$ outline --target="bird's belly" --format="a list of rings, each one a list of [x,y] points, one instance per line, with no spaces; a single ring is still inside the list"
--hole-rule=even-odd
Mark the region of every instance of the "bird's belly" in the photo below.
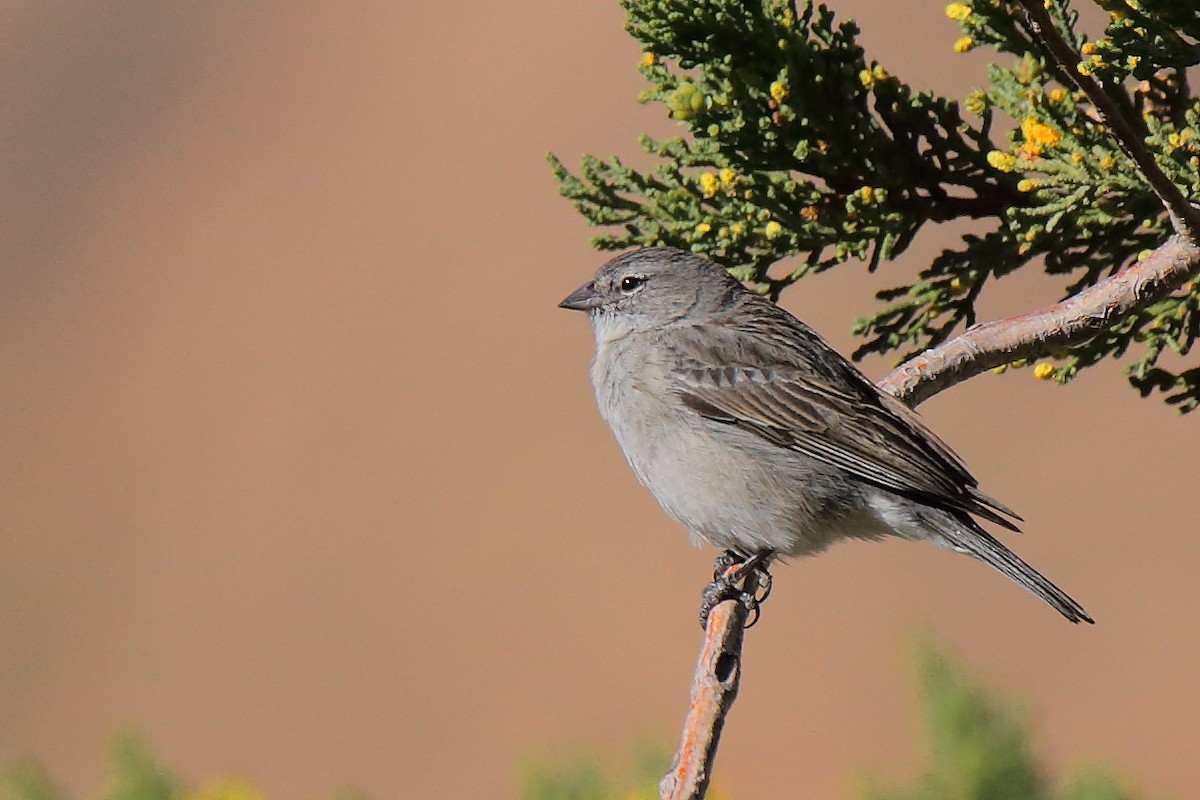
[[[745,431],[660,407],[654,413],[631,416],[655,420],[655,435],[628,425],[613,427],[624,454],[639,481],[648,488],[667,513],[690,530],[695,538],[746,554],[770,547],[785,556],[803,556],[818,552],[842,538],[873,538],[880,533],[875,517],[866,508],[853,485],[833,485],[800,454],[788,452]],[[731,446],[730,437],[736,438],[736,446]]]

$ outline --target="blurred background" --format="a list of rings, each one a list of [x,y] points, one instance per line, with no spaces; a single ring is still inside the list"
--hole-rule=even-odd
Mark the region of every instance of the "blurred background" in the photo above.
[[[699,641],[695,610],[714,552],[694,549],[635,482],[594,408],[586,373],[592,347],[586,320],[554,307],[601,263],[582,220],[556,193],[543,153],[636,156],[636,134],[673,131],[661,108],[637,106],[639,54],[616,3],[203,2],[0,1],[0,761],[33,754],[76,793],[97,785],[105,738],[132,727],[187,776],[236,769],[274,797],[311,798],[349,784],[374,797],[496,798],[511,795],[522,758],[589,751],[623,760],[637,738],[674,745]],[[863,768],[911,773],[919,755],[906,653],[914,637],[933,636],[979,677],[1027,699],[1052,766],[1103,757],[1145,793],[1200,794],[1198,543],[1194,492],[1200,461],[1194,424],[1155,400],[1141,401],[1110,364],[1062,389],[1033,379],[1028,370],[978,377],[921,407],[992,492],[1025,516],[1027,535],[1010,545],[1085,604],[1099,624],[1078,628],[980,564],[915,543],[849,544],[776,570],[776,590],[747,646],[746,678],[723,743],[717,779],[735,797],[844,797]],[[836,9],[859,20],[868,52],[901,78],[957,97],[981,80],[989,52],[955,56],[942,5],[843,0]],[[790,289],[783,303],[848,352],[852,317],[870,309],[873,292],[923,264],[960,230],[938,229],[874,277],[854,263]],[[1057,300],[1061,283],[1018,275],[984,309],[992,317]]]

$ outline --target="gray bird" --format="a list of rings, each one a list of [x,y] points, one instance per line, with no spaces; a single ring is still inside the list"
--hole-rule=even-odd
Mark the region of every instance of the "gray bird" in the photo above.
[[[983,492],[960,459],[902,403],[881,391],[806,325],[770,301],[747,290],[719,266],[700,256],[670,248],[648,248],[622,254],[601,267],[595,277],[563,300],[560,307],[589,313],[597,345],[590,373],[601,416],[609,423],[632,470],[670,516],[687,527],[693,536],[759,568],[776,556],[812,556],[839,539],[880,539],[889,535],[930,542],[979,558],[1049,603],[1071,622],[1093,621],[1081,606],[983,529],[975,516],[1015,531],[1016,514]]]

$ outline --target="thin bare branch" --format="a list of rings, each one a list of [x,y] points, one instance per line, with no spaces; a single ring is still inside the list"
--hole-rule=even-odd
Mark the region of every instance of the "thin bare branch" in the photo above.
[[[1200,272],[1200,245],[1177,234],[1143,260],[1130,265],[1108,278],[1061,302],[1036,311],[979,325],[954,338],[911,359],[881,381],[879,387],[913,406],[941,391],[990,369],[1021,359],[1031,359],[1086,342],[1130,314],[1167,296]]]
[[[660,797],[664,800],[703,800],[711,779],[712,768],[725,718],[737,695],[741,676],[743,635],[747,619],[747,610],[741,602],[730,600],[718,604],[710,614],[692,685],[689,709],[674,762],[670,770],[659,783]],[[743,580],[742,590],[754,595],[758,588],[757,576],[752,570]],[[735,564],[726,574],[739,569]]]
[[[1181,191],[1161,170],[1144,142],[1145,134],[1138,131],[1135,123],[1093,76],[1079,71],[1080,56],[1056,28],[1042,0],[1017,0],[1027,13],[1034,33],[1050,55],[1063,71],[1087,96],[1126,155],[1134,161],[1154,191],[1166,206],[1177,233],[1193,236],[1200,235],[1200,209],[1190,204]]]

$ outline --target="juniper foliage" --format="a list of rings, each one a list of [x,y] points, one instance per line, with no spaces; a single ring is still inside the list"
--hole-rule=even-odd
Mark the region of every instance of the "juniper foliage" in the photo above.
[[[873,269],[903,253],[924,225],[970,218],[973,230],[919,273],[878,294],[881,306],[854,324],[863,341],[854,355],[893,354],[903,359],[975,324],[980,294],[999,280],[1027,266],[1064,277],[1068,296],[1103,279],[1162,244],[1173,231],[1162,203],[1083,94],[1045,53],[1021,9],[1011,0],[952,2],[945,12],[961,29],[954,50],[991,46],[1000,54],[979,87],[960,102],[914,88],[867,55],[857,41],[859,29],[822,4],[781,0],[623,0],[629,32],[644,50],[641,72],[650,85],[640,100],[661,105],[685,130],[670,140],[641,136],[641,146],[659,162],[648,172],[631,168],[615,157],[584,156],[577,173],[552,154],[548,156],[561,191],[591,224],[607,229],[593,240],[602,250],[667,244],[707,255],[761,292],[774,297],[798,280],[855,258]],[[1160,168],[1188,199],[1200,197],[1200,102],[1192,94],[1188,75],[1200,62],[1200,15],[1194,0],[1099,0],[1109,18],[1100,36],[1088,38],[1069,0],[1047,0],[1054,24],[1079,55],[1078,71],[1095,76],[1142,133]],[[1063,384],[1105,358],[1121,359],[1132,383],[1145,395],[1159,391],[1183,412],[1200,406],[1200,369],[1168,354],[1187,355],[1200,333],[1200,286],[1194,281],[1082,345],[1048,355],[1036,374]]]

